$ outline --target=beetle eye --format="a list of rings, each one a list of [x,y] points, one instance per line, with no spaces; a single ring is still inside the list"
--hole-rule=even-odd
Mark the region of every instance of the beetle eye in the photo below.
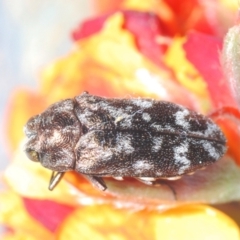
[[[39,162],[39,156],[37,152],[33,150],[29,149],[27,149],[26,152],[27,157],[31,160],[35,162]]]

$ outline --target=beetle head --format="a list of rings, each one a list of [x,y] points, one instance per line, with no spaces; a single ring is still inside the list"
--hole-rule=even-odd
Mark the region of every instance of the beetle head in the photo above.
[[[33,161],[39,162],[45,167],[50,169],[54,171],[63,172],[74,169],[75,164],[76,160],[75,157],[74,148],[80,137],[81,132],[80,127],[80,123],[74,113],[74,105],[72,100],[65,100],[54,104],[51,106],[43,113],[33,117],[28,121],[24,129],[24,131],[28,139],[28,140],[25,146],[25,151],[28,157]]]

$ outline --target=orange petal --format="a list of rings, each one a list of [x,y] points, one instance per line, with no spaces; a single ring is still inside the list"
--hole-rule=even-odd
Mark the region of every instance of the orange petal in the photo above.
[[[12,149],[16,149],[19,144],[19,143],[23,137],[23,127],[31,116],[38,114],[46,108],[46,103],[44,99],[38,94],[32,91],[25,89],[18,89],[12,96],[8,108],[8,113],[6,121],[7,128],[7,132],[10,142]]]
[[[232,156],[236,163],[240,166],[240,152],[239,147],[236,143],[240,142],[240,131],[238,125],[239,127],[240,121],[240,112],[237,108],[231,107],[226,106],[221,108],[214,112],[210,115],[221,128],[223,131],[227,139],[228,151],[228,153]]]
[[[226,239],[236,240],[240,238],[239,229],[234,221],[224,214],[216,209],[201,205],[193,205],[185,206],[170,210],[163,213],[145,210],[141,211],[135,211],[123,209],[117,209],[111,206],[103,205],[99,206],[82,207],[78,209],[70,216],[65,221],[57,234],[57,239],[60,240],[65,239],[72,240],[79,239],[86,240],[90,239],[99,240],[117,239],[121,240],[134,239],[158,239],[165,240],[182,239],[207,240],[211,235],[211,239],[225,240]]]

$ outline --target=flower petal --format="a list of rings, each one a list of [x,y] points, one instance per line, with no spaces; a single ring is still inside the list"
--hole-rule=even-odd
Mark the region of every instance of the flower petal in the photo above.
[[[38,240],[37,238],[28,233],[23,232],[19,231],[20,232],[16,232],[6,233],[2,236],[0,236],[1,240]],[[47,240],[46,238],[45,240]]]
[[[191,206],[186,206],[175,209],[170,210],[163,214],[162,218],[158,220],[156,225],[157,231],[157,235],[156,239],[170,240],[173,239],[188,239],[201,240],[214,239],[218,240],[233,239],[239,239],[240,235],[239,229],[235,222],[226,215],[219,211],[213,208],[205,206],[199,205],[193,205]]]
[[[181,239],[208,240],[210,235],[212,239],[224,240],[227,239],[235,240],[239,239],[239,230],[236,224],[232,220],[222,213],[215,209],[201,205],[185,206],[170,210],[163,213],[146,210],[133,212],[128,209],[117,209],[108,205],[99,205],[101,206],[81,207],[68,217],[59,230],[57,239],[60,240],[64,239],[73,240],[81,238],[83,240],[93,239],[100,240],[117,239],[121,240],[128,239],[160,239],[164,240]]]
[[[49,231],[54,232],[57,228],[64,220],[74,209],[72,206],[69,206],[64,204],[60,204],[53,201],[47,200],[40,200],[27,198],[23,198],[23,201],[27,211],[34,219],[38,221],[46,227]]]
[[[219,51],[222,47],[222,43],[220,39],[202,34],[194,32],[194,33],[189,34],[187,41],[184,45],[184,48],[186,52],[186,55],[189,60],[196,68],[201,74],[204,78],[207,84],[210,95],[215,108],[219,108],[226,105],[235,106],[237,105],[232,95],[227,82],[225,79],[223,74],[221,70],[221,66],[219,60]]]
[[[214,208],[216,208],[227,215],[237,223],[240,228],[240,214],[239,216],[240,208],[240,201],[236,202],[231,202],[224,204],[214,205]]]
[[[76,96],[83,91],[88,91],[93,94],[111,97],[124,97],[128,96],[149,97],[171,101],[190,107],[195,109],[197,104],[194,95],[190,93],[177,83],[169,70],[158,67],[142,55],[137,49],[133,35],[122,28],[124,18],[122,13],[116,13],[109,18],[104,27],[99,33],[88,38],[77,42],[77,50],[64,59],[49,67],[44,74],[42,84],[42,91],[45,98],[54,101],[72,96]]]
[[[226,106],[226,107],[221,108],[211,114],[210,116],[221,128],[226,136],[228,149],[228,153],[238,165],[239,167],[240,165],[240,154],[239,147],[236,143],[240,142],[240,131],[239,127],[240,123],[240,113],[239,109],[238,109],[231,107]]]
[[[168,49],[164,56],[165,62],[174,72],[179,83],[191,92],[193,92],[198,98],[198,102],[201,103],[201,112],[205,112],[210,109],[210,102],[209,95],[207,89],[207,85],[200,73],[197,70],[187,58],[185,52],[183,48],[183,44],[184,44],[186,40],[185,37],[175,37],[172,42],[171,46]],[[181,64],[178,63],[181,62]]]
[[[173,181],[168,181],[160,180],[159,182],[160,186],[149,186],[136,182],[120,182],[109,179],[105,180],[107,184],[109,193],[126,202],[134,202],[137,204],[145,203],[159,205],[164,208],[169,208],[175,204],[199,202],[204,203],[223,203],[233,201],[240,201],[240,168],[231,158],[224,156],[221,160],[209,166],[205,169],[196,171],[193,175],[184,175],[181,179]]]
[[[107,0],[102,1],[96,0],[98,1],[93,1],[97,12],[108,12],[119,9],[128,9],[142,11],[147,11],[155,13],[159,16],[163,23],[164,27],[171,36],[181,35],[185,35],[189,30],[196,30],[200,32],[206,33],[210,35],[218,35],[222,36],[233,22],[235,17],[235,13],[237,10],[237,5],[234,0],[230,1],[225,0],[215,1],[207,1],[187,0],[181,1],[180,5],[178,1],[168,0],[144,0],[140,1],[136,0],[130,0],[114,1],[114,2]]]
[[[156,15],[151,12],[146,12],[130,11],[124,10],[126,11],[118,11],[122,14],[123,18],[122,26],[121,27],[132,34],[136,42],[136,46],[141,53],[150,59],[157,64],[161,66],[163,65],[161,60],[162,58],[162,45],[158,43],[158,39],[162,33],[163,29],[162,28],[162,24],[159,19],[157,15]],[[114,14],[107,14],[87,21],[80,25],[73,33],[73,39],[76,41],[80,40],[84,38],[89,37],[93,34],[100,32],[108,20]]]
[[[20,196],[19,196],[15,193],[11,191],[7,191],[9,192],[4,192],[0,193],[1,204],[0,207],[0,223],[3,224],[14,231],[18,232],[19,231],[23,233],[23,235],[28,235],[32,236],[37,239],[41,239],[48,240],[52,239],[52,234],[28,214],[24,207],[24,205]]]

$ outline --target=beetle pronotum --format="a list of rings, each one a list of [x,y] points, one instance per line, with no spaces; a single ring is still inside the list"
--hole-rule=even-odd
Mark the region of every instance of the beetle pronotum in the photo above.
[[[79,96],[55,103],[44,112],[30,119],[25,126],[25,133],[28,138],[25,150],[31,160],[39,162],[45,167],[54,171],[50,181],[49,189],[53,189],[66,171],[74,170],[83,175],[96,187],[104,191],[107,187],[102,177],[109,176],[119,179],[126,177],[133,177],[147,184],[151,184],[157,179],[172,179],[195,171],[215,162],[222,157],[226,150],[226,140],[221,130],[211,119],[177,104],[149,99],[111,99],[94,96],[85,92]]]

